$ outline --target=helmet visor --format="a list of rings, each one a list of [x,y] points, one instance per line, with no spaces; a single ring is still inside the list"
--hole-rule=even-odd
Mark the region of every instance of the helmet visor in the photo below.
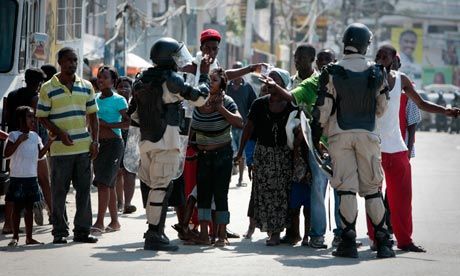
[[[181,45],[178,51],[175,52],[172,56],[172,57],[179,69],[189,64],[192,64],[193,58],[189,51],[188,50],[182,42]]]

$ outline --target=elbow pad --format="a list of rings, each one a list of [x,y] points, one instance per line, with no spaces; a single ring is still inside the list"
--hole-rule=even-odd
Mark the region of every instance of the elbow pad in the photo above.
[[[190,101],[192,105],[197,106],[201,106],[205,104],[208,97],[210,91],[209,80],[209,76],[205,74],[201,74],[199,79],[199,83],[197,87],[193,87],[187,84],[185,84],[185,88],[181,96]]]
[[[199,82],[198,86],[194,87],[184,82],[184,79],[178,74],[172,71],[172,74],[167,78],[166,83],[168,90],[172,93],[178,94],[185,99],[191,101],[192,105],[197,106],[204,105],[208,96],[210,88],[209,87],[209,79],[208,75],[204,74],[200,75]]]

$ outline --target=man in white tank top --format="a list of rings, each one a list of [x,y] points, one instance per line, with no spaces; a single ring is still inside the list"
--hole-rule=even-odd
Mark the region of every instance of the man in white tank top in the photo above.
[[[407,147],[402,137],[400,129],[399,118],[400,99],[402,91],[422,110],[433,113],[439,113],[455,117],[460,114],[460,109],[456,108],[452,109],[443,107],[423,100],[415,90],[410,79],[403,73],[391,69],[393,62],[396,58],[396,51],[394,47],[390,45],[381,46],[377,53],[376,62],[383,65],[386,69],[388,73],[388,81],[390,90],[388,108],[382,117],[377,121],[377,126],[381,141],[382,163],[383,170],[384,170],[388,203],[391,215],[391,222],[396,239],[398,248],[405,251],[420,252],[426,252],[423,248],[414,244],[411,237],[412,233],[412,218],[411,201],[412,197],[411,184],[411,170],[407,151]],[[371,240],[375,238],[372,236],[373,231],[369,231]]]

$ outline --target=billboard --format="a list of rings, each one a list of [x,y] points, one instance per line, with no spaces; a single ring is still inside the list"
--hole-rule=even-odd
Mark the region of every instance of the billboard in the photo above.
[[[422,79],[423,47],[423,31],[421,28],[417,28],[407,29],[399,27],[395,27],[391,29],[391,39],[392,43],[397,50],[400,56],[401,62],[401,66],[400,70],[409,76],[413,80],[417,87],[421,87],[422,83]]]

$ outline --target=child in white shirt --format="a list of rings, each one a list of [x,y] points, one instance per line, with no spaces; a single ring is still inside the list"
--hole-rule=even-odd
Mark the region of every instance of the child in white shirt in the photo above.
[[[26,245],[37,244],[43,244],[32,238],[33,214],[32,212],[34,203],[41,201],[43,196],[37,182],[37,167],[38,161],[46,154],[55,138],[50,136],[50,138],[45,146],[43,146],[41,139],[36,132],[32,131],[35,125],[35,117],[33,109],[27,106],[21,106],[16,109],[16,113],[19,127],[19,131],[13,131],[9,133],[7,144],[5,148],[4,156],[10,159],[10,184],[6,195],[6,199],[14,203],[13,214],[13,237],[8,245],[12,247],[17,246],[19,238],[18,234],[19,230],[21,211],[25,208],[25,212],[24,217],[26,229]]]

